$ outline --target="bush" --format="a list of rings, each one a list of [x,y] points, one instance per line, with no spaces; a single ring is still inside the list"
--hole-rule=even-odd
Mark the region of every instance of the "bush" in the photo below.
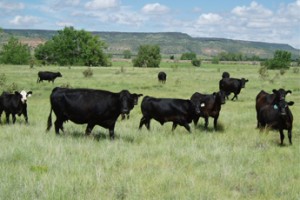
[[[83,73],[84,77],[88,78],[93,76],[93,71],[89,66],[87,69],[83,71]]]
[[[191,61],[192,65],[196,67],[200,67],[201,65],[201,60],[199,59],[195,59],[197,58],[194,59]]]
[[[266,66],[261,66],[258,72],[261,79],[265,80],[269,77],[268,70]]]
[[[137,57],[134,60],[133,58],[133,63],[134,67],[159,67],[159,65],[161,61],[160,47],[157,45],[141,45],[139,48]]]
[[[180,59],[183,60],[191,60],[196,59],[196,54],[193,52],[186,52],[188,53],[183,53]]]
[[[211,62],[213,63],[211,64],[219,64],[219,58],[215,56],[216,57],[213,57]]]

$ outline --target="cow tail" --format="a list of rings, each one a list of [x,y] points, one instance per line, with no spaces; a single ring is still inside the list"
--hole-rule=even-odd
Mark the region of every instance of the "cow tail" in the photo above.
[[[50,109],[49,117],[48,115],[47,127],[46,131],[49,131],[51,129],[52,125],[52,106]]]

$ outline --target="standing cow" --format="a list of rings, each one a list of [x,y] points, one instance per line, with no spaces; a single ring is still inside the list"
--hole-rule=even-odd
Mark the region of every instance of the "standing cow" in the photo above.
[[[27,92],[24,90],[20,91],[22,92],[15,91],[15,93],[13,93],[3,92],[0,97],[0,121],[3,110],[5,112],[6,118],[6,123],[9,123],[9,117],[11,113],[12,117],[13,124],[15,123],[16,119],[15,115],[23,115],[25,119],[25,122],[28,123],[27,106],[27,98],[31,96],[32,95],[32,91]]]
[[[199,115],[193,120],[195,125],[197,125],[199,118],[202,117],[205,119],[205,130],[207,130],[208,126],[208,119],[209,117],[213,117],[214,119],[214,129],[216,132],[217,128],[217,120],[218,120],[222,104],[225,104],[225,93],[222,91],[218,91],[220,92],[215,92],[212,94],[202,94],[197,92],[192,95],[191,98],[192,101],[199,101],[201,104],[201,111]]]
[[[162,71],[158,73],[158,80],[159,82],[164,84],[166,81],[167,76],[165,72]]]
[[[148,96],[145,96],[141,104],[141,108],[143,116],[140,121],[139,129],[141,129],[144,124],[149,131],[150,127],[150,119],[154,119],[162,125],[166,122],[173,122],[172,131],[176,128],[178,124],[185,127],[188,132],[191,132],[189,124],[196,116],[200,114],[200,103],[195,103],[190,100],[181,99],[167,98],[156,98]]]
[[[58,77],[62,77],[62,74],[59,72],[54,72],[44,71],[40,71],[39,73],[38,71],[38,76],[37,83],[39,83],[43,81],[43,80],[47,80],[48,82],[52,81],[53,84],[54,82],[54,80]]]
[[[273,93],[271,94],[268,93],[263,90],[260,91],[256,97],[256,104],[257,122],[257,128],[261,127],[260,126],[259,121],[259,113],[261,108],[267,105],[271,105],[276,103],[273,102],[277,102],[281,99],[285,99],[286,95],[293,93],[290,91],[292,90],[287,90],[287,91],[281,88],[279,90],[273,89]]]
[[[234,95],[232,99],[230,100],[238,99],[238,96],[237,96],[240,92],[242,88],[245,88],[245,84],[250,80],[243,78],[239,79],[235,78],[222,78],[219,82],[219,89],[225,92],[227,100],[230,93],[234,93]]]
[[[111,139],[114,139],[114,130],[116,121],[120,114],[128,114],[130,110],[134,104],[134,95],[127,90],[122,90],[121,92],[115,93],[109,91],[90,89],[73,89],[55,87],[50,96],[51,110],[48,119],[48,123],[47,130],[50,130],[52,123],[52,109],[56,116],[55,126],[55,130],[56,134],[59,134],[59,129],[63,131],[63,123],[69,120],[77,124],[87,124],[85,134],[89,135],[96,124],[103,127],[109,129],[109,134]]]
[[[283,145],[284,137],[284,135],[283,130],[287,130],[288,132],[289,143],[292,144],[292,135],[293,117],[292,113],[289,108],[289,106],[291,106],[295,103],[291,101],[290,102],[286,102],[284,98],[277,98],[277,94],[275,94],[276,96],[271,104],[266,105],[262,107],[259,111],[258,120],[261,128],[266,127],[273,128],[271,129],[279,130],[280,136],[280,144]]]

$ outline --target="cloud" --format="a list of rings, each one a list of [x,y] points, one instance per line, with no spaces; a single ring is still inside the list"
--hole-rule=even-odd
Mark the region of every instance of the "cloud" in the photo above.
[[[73,23],[69,22],[57,22],[56,25],[60,27],[68,27],[73,26]]]
[[[162,5],[158,3],[154,3],[152,4],[147,4],[142,8],[142,12],[146,14],[164,14],[168,13],[170,9],[166,6]]]
[[[272,16],[273,12],[271,10],[264,8],[261,4],[260,6],[257,2],[253,1],[254,2],[251,2],[250,6],[238,6],[234,8],[231,12],[231,13],[240,17],[250,17],[248,16],[254,17],[263,18]]]
[[[3,9],[3,10],[8,12],[16,10],[21,10],[25,8],[25,5],[22,3],[14,3],[4,2],[0,2],[0,10]]]
[[[10,24],[19,26],[28,25],[32,26],[32,25],[37,23],[40,22],[39,18],[32,16],[22,16],[18,15],[14,17],[14,19],[9,21]]]
[[[93,0],[91,1],[90,1],[85,4],[85,8],[89,9],[90,10],[106,9],[115,8],[113,7],[118,7],[119,5],[119,4],[118,0]]]
[[[197,23],[198,24],[204,25],[204,24],[208,25],[217,24],[221,22],[222,21],[222,17],[220,15],[213,13],[209,13],[207,14],[203,14],[198,18]]]

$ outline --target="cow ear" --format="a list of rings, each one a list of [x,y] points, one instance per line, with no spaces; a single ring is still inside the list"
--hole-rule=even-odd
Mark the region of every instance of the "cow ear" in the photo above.
[[[294,105],[294,103],[295,102],[291,101],[286,103],[290,106]]]
[[[291,92],[293,91],[289,90],[287,92],[286,90],[286,95],[291,94],[293,93]]]
[[[27,95],[25,96],[30,97],[32,95],[32,91],[27,92]]]
[[[139,97],[143,96],[143,94],[138,94],[138,98]]]
[[[19,95],[21,94],[17,91],[15,91],[15,95]]]
[[[248,82],[250,80],[246,79],[245,82]]]
[[[277,92],[277,91],[278,90],[274,89],[272,90],[275,95]]]

